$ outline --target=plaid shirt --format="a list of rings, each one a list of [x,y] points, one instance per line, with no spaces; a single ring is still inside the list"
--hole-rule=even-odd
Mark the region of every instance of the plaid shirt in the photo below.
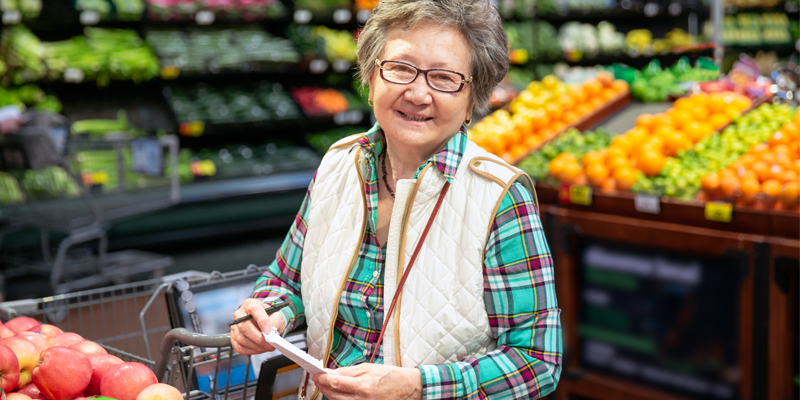
[[[468,358],[456,363],[417,366],[422,373],[423,399],[539,398],[555,390],[561,372],[561,328],[554,287],[552,260],[532,196],[520,183],[514,183],[501,202],[486,245],[484,265],[484,301],[497,349],[481,356]],[[339,314],[335,323],[332,347],[327,367],[335,368],[366,363],[374,348],[384,319],[383,302],[383,270],[385,266],[386,246],[380,246],[376,236],[379,168],[378,158],[385,146],[382,130],[376,125],[354,146],[362,146],[365,153],[368,173],[365,180],[368,221],[357,261],[350,273],[339,304]],[[304,308],[300,295],[301,291],[300,272],[304,239],[308,223],[308,207],[314,184],[313,179],[298,215],[274,261],[256,283],[253,296],[268,304],[287,300],[291,304],[280,311],[287,322],[286,333],[304,321]],[[433,163],[451,183],[460,163],[467,140],[464,126],[437,154],[416,170],[415,178],[428,163]],[[380,347],[375,362],[383,363],[383,355]]]

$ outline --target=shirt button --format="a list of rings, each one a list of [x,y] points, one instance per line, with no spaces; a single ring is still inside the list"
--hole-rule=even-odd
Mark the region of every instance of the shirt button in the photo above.
[[[371,318],[371,314],[368,310],[366,313],[367,318]]]
[[[373,274],[373,278],[377,278],[379,274],[378,271],[374,271]]]
[[[364,349],[363,354],[364,357],[367,358],[370,356],[370,353],[368,349]]]

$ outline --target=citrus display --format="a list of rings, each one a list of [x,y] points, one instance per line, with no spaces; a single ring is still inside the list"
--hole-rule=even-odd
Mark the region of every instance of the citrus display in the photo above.
[[[545,179],[550,175],[561,177],[566,164],[578,166],[579,172],[583,172],[579,163],[580,159],[585,163],[601,156],[597,150],[608,146],[611,141],[611,135],[602,129],[586,132],[582,134],[576,129],[570,129],[562,135],[541,147],[540,149],[521,161],[518,166],[534,179],[541,180]],[[562,161],[551,163],[557,158]]]
[[[795,137],[800,130],[792,124],[786,124],[795,116],[795,110],[789,105],[763,104],[756,109],[737,117],[720,133],[713,133],[696,142],[690,149],[678,151],[675,157],[667,157],[660,172],[650,176],[642,174],[633,189],[637,192],[646,192],[689,200],[694,198],[702,187],[707,194],[736,196],[744,192],[750,193],[755,189],[754,179],[759,185],[758,191],[764,192],[763,182],[772,179],[781,182],[790,180],[799,172],[795,160],[798,152],[796,142],[789,141],[783,137]],[[740,101],[739,107],[744,107],[747,103]],[[709,100],[715,97],[707,94]],[[642,169],[645,164],[636,167]],[[774,144],[769,144],[770,138]],[[682,107],[687,103],[680,103]]]
[[[607,72],[600,72],[596,77],[574,86],[567,85],[552,75],[545,76],[541,82],[533,81],[509,105],[507,110],[498,110],[483,119],[468,131],[469,138],[484,149],[510,162],[517,159],[532,149],[562,133],[566,128],[593,113],[618,96],[628,91],[626,82],[613,80],[613,76]]]
[[[795,208],[799,200],[797,190],[800,180],[800,114],[799,112],[791,120],[769,135],[765,142],[752,145],[747,152],[719,171],[707,173],[702,180],[702,188],[705,198],[736,198],[739,205],[750,206],[774,205],[783,208]],[[737,190],[731,191],[712,184],[715,180],[720,180],[723,176],[738,183]]]

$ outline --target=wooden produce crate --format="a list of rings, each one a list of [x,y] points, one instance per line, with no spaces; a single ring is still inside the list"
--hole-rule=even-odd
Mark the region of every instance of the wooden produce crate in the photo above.
[[[570,124],[561,131],[555,134],[551,137],[541,142],[523,154],[511,161],[511,165],[516,165],[538,149],[555,139],[560,135],[570,129],[575,128],[581,131],[590,130],[629,105],[632,101],[632,96],[630,92],[626,91],[613,98],[602,107],[594,112]]]
[[[730,222],[720,222],[707,219],[705,213],[706,203],[699,201],[684,201],[664,196],[659,199],[660,212],[656,214],[639,211],[636,204],[636,194],[629,191],[602,192],[596,187],[591,188],[591,205],[583,205],[571,203],[563,196],[559,197],[559,192],[568,191],[569,185],[555,187],[545,182],[535,182],[539,202],[543,204],[559,204],[565,208],[625,216],[646,220],[673,223],[725,231],[791,238],[800,238],[800,213],[794,211],[758,210],[750,208],[733,207]]]
[[[771,249],[778,255],[778,246],[770,243],[781,239],[584,211],[556,206],[542,206],[556,267],[556,283],[565,342],[564,368],[557,392],[559,399],[629,400],[634,399],[670,400],[716,398],[747,400],[768,398],[784,399],[768,395],[791,387],[790,374],[776,372],[781,368],[771,362],[787,363],[790,356],[785,345],[788,335],[771,327],[780,323],[776,310],[784,314],[790,303],[781,297],[781,307],[764,309],[770,265]],[[792,253],[796,241],[784,241],[780,252]],[[769,336],[757,321],[770,321]]]

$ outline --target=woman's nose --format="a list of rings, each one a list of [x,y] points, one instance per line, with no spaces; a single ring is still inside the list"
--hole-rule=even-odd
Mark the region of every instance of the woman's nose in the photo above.
[[[431,104],[432,98],[430,91],[431,89],[427,83],[425,74],[420,73],[414,81],[407,85],[407,88],[404,94],[405,100],[417,105]]]

